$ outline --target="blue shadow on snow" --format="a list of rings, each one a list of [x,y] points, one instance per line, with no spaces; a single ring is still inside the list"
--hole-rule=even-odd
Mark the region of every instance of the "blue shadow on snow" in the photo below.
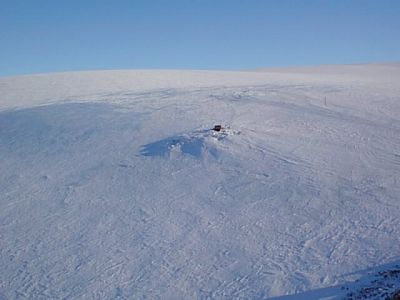
[[[180,147],[180,151],[182,154],[186,154],[196,158],[200,158],[206,148],[212,156],[217,157],[217,151],[213,148],[207,147],[203,136],[193,136],[179,135],[170,137],[151,143],[144,145],[139,153],[144,156],[157,156],[164,157],[169,154],[172,149],[176,147]]]

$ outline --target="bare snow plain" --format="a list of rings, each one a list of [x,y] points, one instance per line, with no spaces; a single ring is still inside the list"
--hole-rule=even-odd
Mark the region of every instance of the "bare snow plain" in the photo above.
[[[400,64],[371,64],[238,72],[198,71],[102,71],[53,74],[0,78],[0,299],[266,299],[328,299],[386,297],[400,289]],[[210,130],[216,123],[227,127],[224,132],[214,133]]]

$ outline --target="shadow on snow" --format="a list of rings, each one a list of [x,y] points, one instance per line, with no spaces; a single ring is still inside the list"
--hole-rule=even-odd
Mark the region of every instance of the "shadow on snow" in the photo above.
[[[172,151],[177,150],[183,154],[189,155],[195,158],[199,158],[206,152],[210,153],[214,158],[217,158],[217,152],[215,148],[208,146],[203,136],[176,135],[157,141],[144,145],[139,153],[144,156],[153,156],[166,157]]]
[[[353,299],[394,299],[394,295],[400,291],[400,261],[398,260],[391,263],[376,267],[358,271],[347,275],[361,275],[360,279],[354,281],[350,281],[340,285],[317,289],[300,293],[270,298],[272,300],[297,300],[302,299],[306,300],[327,299],[344,299],[348,300]]]
[[[168,154],[173,148],[179,147],[182,153],[190,155],[197,158],[201,157],[202,150],[204,147],[204,138],[198,138],[179,136],[171,137],[154,142],[143,146],[141,153],[144,156],[164,156]]]

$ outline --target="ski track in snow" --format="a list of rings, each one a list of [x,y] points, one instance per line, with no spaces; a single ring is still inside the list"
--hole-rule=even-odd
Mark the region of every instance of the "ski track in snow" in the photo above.
[[[337,288],[365,275],[356,272],[399,261],[400,251],[400,207],[398,203],[400,192],[400,89],[384,80],[337,80],[318,81],[295,79],[261,83],[258,74],[253,85],[247,76],[244,84],[224,82],[206,86],[171,86],[141,90],[101,90],[97,95],[58,97],[53,101],[44,96],[29,107],[24,99],[22,107],[4,98],[0,118],[0,299],[210,299],[260,299],[285,295],[301,298],[344,297],[348,290]],[[8,90],[18,79],[0,79],[4,95],[16,95]],[[230,125],[227,134],[213,135],[210,130],[214,124]],[[238,79],[251,73],[237,73]]]

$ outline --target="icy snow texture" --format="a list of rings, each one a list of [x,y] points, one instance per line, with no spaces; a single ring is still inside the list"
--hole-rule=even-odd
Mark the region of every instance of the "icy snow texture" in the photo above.
[[[290,298],[342,297],[349,291],[334,287],[366,275],[364,271],[400,260],[400,65],[393,64],[340,66],[248,72],[176,71],[116,71],[69,73],[0,78],[0,299],[123,299],[264,298],[286,295]],[[215,135],[209,131],[215,124],[230,125],[230,134]]]

